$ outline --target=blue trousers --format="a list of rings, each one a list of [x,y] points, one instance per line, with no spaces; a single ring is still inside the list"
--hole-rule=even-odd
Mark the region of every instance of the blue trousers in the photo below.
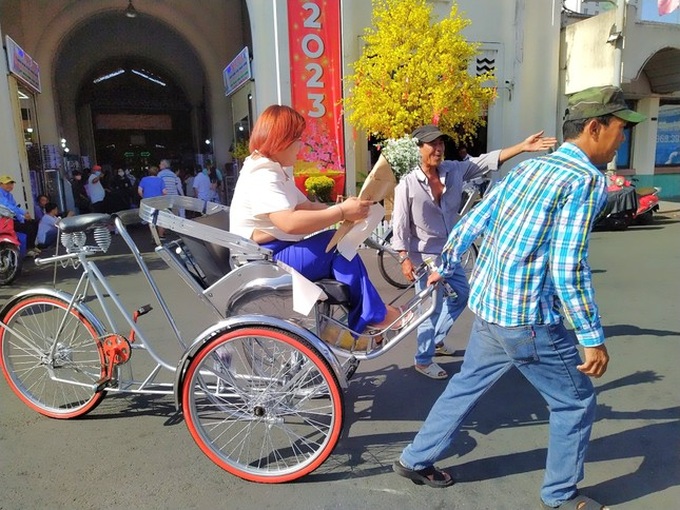
[[[576,495],[577,483],[583,478],[584,459],[595,414],[595,396],[590,378],[576,369],[581,360],[575,344],[563,324],[503,327],[489,323],[477,317],[474,322],[461,371],[453,377],[430,411],[419,432],[402,453],[401,462],[411,469],[424,469],[438,460],[452,443],[462,423],[482,395],[507,371],[514,365],[540,393],[550,408],[548,453],[541,497],[546,505],[555,507]]]
[[[274,260],[279,260],[298,271],[309,280],[314,281],[326,278],[332,278],[349,286],[350,302],[348,324],[351,329],[360,333],[364,331],[368,325],[382,322],[386,315],[386,308],[384,303],[369,278],[366,268],[358,254],[350,262],[335,249],[326,254],[325,249],[335,232],[333,229],[319,233],[298,242],[276,241],[261,244],[274,252]]]
[[[417,327],[417,347],[415,357],[415,363],[421,365],[430,365],[434,356],[436,346],[443,343],[453,324],[466,307],[469,294],[469,286],[463,267],[458,264],[453,275],[445,280],[456,293],[457,297],[446,297],[442,289],[437,294],[437,299],[435,310],[431,316]],[[426,288],[426,279],[422,278],[416,282],[415,289],[417,294]]]

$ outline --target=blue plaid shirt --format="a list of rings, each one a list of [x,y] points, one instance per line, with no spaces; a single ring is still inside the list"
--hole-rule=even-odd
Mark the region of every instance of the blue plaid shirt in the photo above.
[[[469,307],[474,313],[486,321],[506,327],[534,324],[553,324],[561,321],[561,309],[573,325],[579,342],[586,347],[598,346],[605,341],[594,296],[591,272],[587,261],[589,237],[593,223],[606,201],[605,177],[576,145],[567,142],[552,154],[522,162],[491,190],[484,199],[454,227],[444,248],[439,272],[444,276],[450,276],[461,255],[478,236],[484,235],[479,255],[472,277]]]

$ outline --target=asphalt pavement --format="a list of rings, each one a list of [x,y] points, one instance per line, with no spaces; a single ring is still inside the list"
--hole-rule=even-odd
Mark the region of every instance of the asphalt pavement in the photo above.
[[[444,490],[418,486],[392,473],[391,464],[412,438],[446,382],[427,379],[412,369],[414,338],[410,337],[384,356],[361,365],[345,395],[345,420],[343,436],[331,457],[312,474],[293,483],[278,485],[253,484],[236,478],[214,465],[195,445],[169,397],[140,395],[107,397],[98,408],[82,419],[61,422],[40,416],[16,399],[3,378],[0,384],[0,509],[259,509],[493,509],[540,508],[538,495],[546,455],[548,410],[538,393],[515,371],[510,371],[491,389],[467,419],[452,449],[437,464],[451,473],[458,483]],[[664,202],[654,224],[621,231],[592,233],[590,263],[611,359],[608,372],[597,381],[598,408],[581,491],[617,509],[677,508],[680,497],[680,319],[680,203]],[[215,320],[187,291],[183,283],[153,254],[150,236],[143,227],[133,227],[133,233],[186,338],[191,338]],[[132,307],[146,303],[149,295],[132,261],[115,238],[111,252],[101,259],[102,269],[117,276],[112,281],[120,298]],[[68,289],[75,281],[75,271],[60,271],[55,279],[52,268],[36,268],[28,261],[26,273],[11,287],[0,287],[0,304],[24,288],[47,285]],[[171,358],[181,353],[155,311],[143,319]],[[472,316],[467,310],[455,325],[448,342],[455,349],[464,350]],[[392,298],[398,293],[380,278],[372,251],[361,253],[383,297]],[[440,362],[451,374],[460,369],[461,357],[441,358]]]

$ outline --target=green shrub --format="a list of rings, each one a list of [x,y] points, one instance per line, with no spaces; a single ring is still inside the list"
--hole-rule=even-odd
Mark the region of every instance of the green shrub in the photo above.
[[[305,188],[309,194],[321,202],[331,202],[331,193],[336,182],[331,178],[326,176],[313,176],[305,179]]]

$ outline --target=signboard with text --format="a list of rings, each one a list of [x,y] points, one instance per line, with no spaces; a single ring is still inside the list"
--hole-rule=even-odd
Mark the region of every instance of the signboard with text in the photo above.
[[[340,18],[340,0],[287,0],[292,106],[307,119],[307,128],[303,136],[303,148],[300,155],[302,162],[296,166],[296,173],[320,171],[333,178],[336,183],[335,194],[342,193],[344,186],[344,136],[342,110],[342,64]]]
[[[248,47],[244,47],[234,59],[227,65],[223,71],[223,78],[226,96],[233,94],[237,89],[252,79],[252,75]]]
[[[6,46],[9,69],[10,73],[14,75],[19,79],[27,86],[34,91],[40,93],[41,89],[39,65],[13,40],[8,36],[6,36]]]

